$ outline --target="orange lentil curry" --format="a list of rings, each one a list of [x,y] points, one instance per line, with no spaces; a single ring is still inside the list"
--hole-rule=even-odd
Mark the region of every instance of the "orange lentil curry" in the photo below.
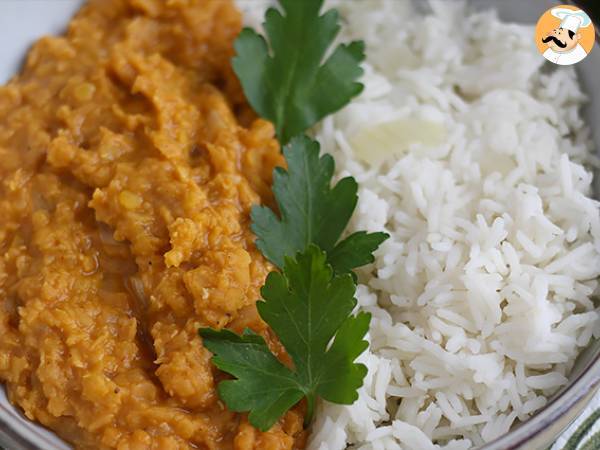
[[[0,381],[4,383],[10,400],[30,418],[46,426],[79,449],[145,449],[278,450],[303,448],[305,439],[300,408],[290,411],[266,434],[250,426],[245,415],[228,411],[218,397],[215,386],[225,376],[216,370],[196,331],[200,326],[228,327],[240,333],[247,326],[263,335],[273,350],[285,360],[286,354],[257,314],[255,303],[270,266],[255,247],[250,227],[250,206],[262,202],[271,203],[270,182],[273,167],[283,162],[271,123],[257,119],[249,109],[230,65],[234,40],[241,28],[241,16],[230,0],[92,0],[74,17],[64,37],[44,37],[32,47],[21,73],[0,89]]]

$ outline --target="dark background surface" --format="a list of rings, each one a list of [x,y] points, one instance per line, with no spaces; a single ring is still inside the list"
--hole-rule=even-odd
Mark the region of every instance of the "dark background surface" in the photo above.
[[[572,2],[587,12],[590,17],[593,21],[596,29],[596,34],[599,35],[600,31],[600,1],[596,0],[575,0]]]

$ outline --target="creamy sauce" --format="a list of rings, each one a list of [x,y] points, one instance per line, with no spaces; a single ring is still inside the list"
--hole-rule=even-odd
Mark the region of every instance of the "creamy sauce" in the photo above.
[[[241,15],[228,0],[91,0],[72,21],[66,36],[42,38],[30,51],[23,71],[0,90],[0,367],[0,380],[6,384],[9,397],[30,418],[48,427],[80,449],[290,449],[303,447],[302,416],[298,409],[292,410],[268,432],[260,433],[249,425],[245,416],[227,411],[216,395],[216,383],[225,376],[214,369],[197,333],[198,326],[229,327],[238,332],[247,326],[264,335],[274,351],[285,359],[280,345],[257,315],[255,302],[270,266],[255,247],[248,216],[252,204],[272,201],[269,185],[272,168],[283,163],[271,124],[253,117],[230,66],[233,42],[241,26]]]

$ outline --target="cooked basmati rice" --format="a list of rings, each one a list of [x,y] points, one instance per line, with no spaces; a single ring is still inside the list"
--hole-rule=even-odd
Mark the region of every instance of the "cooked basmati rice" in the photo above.
[[[361,309],[371,312],[370,349],[358,359],[370,369],[357,402],[350,406],[321,403],[309,444],[311,450],[447,449],[464,450],[504,435],[517,420],[525,420],[547,403],[547,398],[567,383],[567,376],[579,351],[594,337],[600,337],[600,313],[591,300],[600,274],[600,203],[591,198],[592,173],[584,166],[590,153],[589,133],[578,111],[585,100],[572,67],[547,70],[533,43],[533,27],[500,22],[493,11],[473,12],[462,2],[430,1],[430,13],[417,20],[406,20],[420,14],[408,0],[334,0],[326,3],[339,9],[346,22],[344,39],[365,39],[367,46],[363,94],[341,112],[323,121],[315,132],[324,150],[335,156],[339,177],[353,175],[360,184],[359,202],[352,229],[386,230],[391,236],[378,251],[375,263],[361,271],[357,296]],[[261,23],[265,2],[239,0],[250,25]]]

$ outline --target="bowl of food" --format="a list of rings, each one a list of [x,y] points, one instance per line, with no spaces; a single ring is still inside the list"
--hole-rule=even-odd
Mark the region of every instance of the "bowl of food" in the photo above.
[[[548,63],[536,46],[535,23],[545,11],[559,5],[551,0],[517,1],[301,0],[140,0],[8,1],[0,2],[3,71],[0,92],[0,379],[0,446],[8,450],[128,449],[293,450],[392,450],[545,449],[576,418],[600,386],[600,312],[597,299],[600,270],[600,204],[593,174],[599,164],[600,54],[597,48],[574,66]],[[578,39],[578,26],[557,24],[558,48]]]

